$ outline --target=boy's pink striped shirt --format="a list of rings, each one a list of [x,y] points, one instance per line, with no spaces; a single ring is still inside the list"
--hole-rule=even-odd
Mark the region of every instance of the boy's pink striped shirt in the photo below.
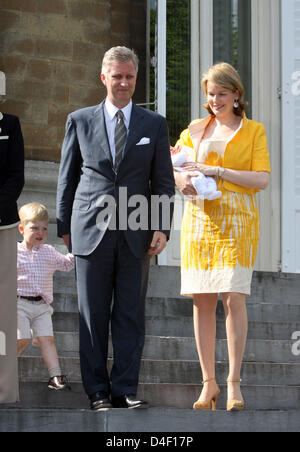
[[[53,276],[56,270],[68,272],[74,268],[75,262],[75,257],[71,254],[63,255],[57,251],[50,245],[43,245],[33,248],[32,251],[28,250],[24,243],[18,243],[18,296],[28,296],[36,297],[41,296],[47,304],[51,304],[53,301]]]

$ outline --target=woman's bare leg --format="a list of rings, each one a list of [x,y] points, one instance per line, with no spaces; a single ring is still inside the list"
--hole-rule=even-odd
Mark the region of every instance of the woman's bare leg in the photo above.
[[[226,319],[226,326],[228,345],[229,360],[228,393],[228,399],[231,400],[233,399],[242,400],[242,396],[240,388],[241,369],[246,345],[248,330],[248,320],[246,302],[246,296],[238,293],[227,293],[223,295],[223,302]]]
[[[203,381],[211,380],[215,380],[215,352],[216,330],[216,311],[218,300],[218,294],[198,294],[194,296],[194,326],[195,336],[203,377]],[[217,385],[215,381],[210,381],[204,385],[202,393],[199,400],[204,401],[208,400],[214,396],[217,390]]]

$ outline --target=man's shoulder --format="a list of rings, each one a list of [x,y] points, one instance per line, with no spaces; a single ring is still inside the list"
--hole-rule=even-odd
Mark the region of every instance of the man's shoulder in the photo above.
[[[166,121],[166,118],[165,118],[160,114],[151,110],[147,109],[135,104],[135,107],[138,112],[142,115],[156,121]]]
[[[89,119],[87,118],[93,117],[96,112],[101,109],[102,105],[102,103],[94,106],[91,106],[76,110],[69,114],[69,118],[76,120],[74,121],[85,119]]]

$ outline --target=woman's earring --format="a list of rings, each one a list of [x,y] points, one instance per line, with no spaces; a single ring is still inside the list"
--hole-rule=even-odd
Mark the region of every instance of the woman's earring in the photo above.
[[[237,99],[234,103],[234,108],[237,109],[239,108],[239,103]]]

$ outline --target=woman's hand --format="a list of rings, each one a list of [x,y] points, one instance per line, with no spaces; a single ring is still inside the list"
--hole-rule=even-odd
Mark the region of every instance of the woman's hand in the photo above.
[[[176,172],[175,175],[175,179],[177,188],[180,190],[183,195],[188,196],[197,196],[197,192],[194,187],[191,181],[192,176],[193,177],[197,177],[200,173],[192,172],[188,172],[190,173],[184,172]]]
[[[179,145],[174,146],[176,147],[172,147],[171,145],[170,149],[171,155],[175,155],[179,153],[181,151],[182,147]]]
[[[216,177],[218,174],[218,167],[214,166],[207,165],[199,163],[186,163],[181,166],[184,168],[188,171],[199,171],[206,176],[212,176]]]

